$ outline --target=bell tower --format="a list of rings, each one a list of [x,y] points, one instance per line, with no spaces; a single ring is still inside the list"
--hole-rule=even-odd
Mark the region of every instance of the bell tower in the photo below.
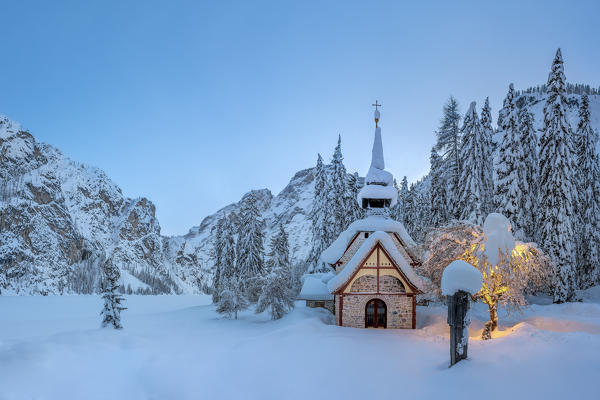
[[[358,193],[357,200],[360,206],[366,210],[367,215],[375,215],[388,216],[390,207],[394,206],[397,202],[398,194],[396,189],[393,184],[393,175],[389,172],[385,170],[381,132],[381,127],[379,127],[380,113],[378,109],[381,105],[376,101],[373,105],[375,108],[374,114],[375,128],[375,133],[372,151],[372,159],[371,164],[365,179],[365,185]]]

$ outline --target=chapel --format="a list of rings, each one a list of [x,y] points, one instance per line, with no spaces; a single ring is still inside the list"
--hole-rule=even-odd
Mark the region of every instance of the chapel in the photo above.
[[[416,296],[424,291],[424,282],[416,273],[413,268],[421,263],[412,250],[416,245],[401,223],[390,218],[390,209],[398,202],[398,193],[391,173],[385,170],[381,132],[379,125],[380,114],[377,101],[374,116],[376,122],[371,164],[365,179],[365,183],[357,197],[358,204],[366,211],[366,217],[352,223],[321,255],[321,260],[329,264],[334,272],[330,273],[306,275],[299,298],[306,301],[308,307],[325,307],[335,314],[335,323],[340,326],[359,328],[405,328],[414,329],[416,325]]]

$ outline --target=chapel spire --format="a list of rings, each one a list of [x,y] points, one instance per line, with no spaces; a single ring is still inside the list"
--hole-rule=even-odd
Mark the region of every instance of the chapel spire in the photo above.
[[[365,185],[359,192],[357,198],[359,205],[366,210],[369,215],[386,215],[390,207],[396,204],[398,194],[396,189],[393,184],[393,175],[389,172],[385,170],[381,132],[381,127],[377,126],[380,120],[380,113],[378,109],[381,105],[377,101],[372,105],[375,107],[374,118],[376,126],[372,152],[372,158],[370,167],[365,180]]]

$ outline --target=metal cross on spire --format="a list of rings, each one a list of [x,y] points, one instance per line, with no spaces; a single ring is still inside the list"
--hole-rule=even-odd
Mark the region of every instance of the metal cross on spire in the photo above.
[[[376,109],[374,113],[374,117],[376,125],[376,129],[378,127],[379,117],[380,119],[380,114],[378,110],[378,106],[379,107],[383,105],[379,104],[377,100],[376,100],[375,104],[372,104]]]

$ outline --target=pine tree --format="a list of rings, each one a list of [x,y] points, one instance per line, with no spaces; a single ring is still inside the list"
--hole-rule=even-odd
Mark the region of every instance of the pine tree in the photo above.
[[[430,161],[431,165],[430,169],[431,185],[430,196],[431,206],[431,224],[435,227],[439,227],[448,222],[448,213],[446,193],[446,183],[443,168],[443,162],[440,156],[433,147],[431,151]],[[409,214],[408,205],[410,200],[405,201],[405,215],[407,218]]]
[[[524,233],[524,238],[529,241],[533,240],[535,233],[536,222],[537,204],[538,172],[538,142],[536,133],[533,124],[533,115],[528,111],[526,107],[523,107],[518,114],[518,132],[519,136],[518,140],[523,149],[521,165],[525,168],[520,212],[517,219]]]
[[[280,319],[294,307],[294,295],[292,291],[291,270],[289,267],[275,266],[271,268],[265,280],[256,308],[256,313],[260,313],[268,309],[273,320]]]
[[[502,135],[502,141],[499,150],[499,160],[497,168],[497,184],[495,188],[495,199],[496,209],[503,215],[511,221],[514,234],[519,238],[523,238],[522,223],[519,219],[519,215],[522,204],[522,200],[524,187],[524,179],[525,169],[522,161],[524,157],[523,148],[517,130],[517,113],[514,98],[514,86],[510,83],[508,92],[504,102],[504,106],[500,113],[502,124],[499,128]]]
[[[217,303],[219,294],[222,289],[221,284],[221,273],[223,257],[223,248],[225,245],[225,239],[224,235],[227,222],[225,216],[222,216],[213,229],[213,253],[212,253],[214,264],[214,271],[212,286],[212,293],[213,303]]]
[[[404,176],[401,183],[399,190],[399,198],[398,202],[400,203],[400,208],[396,220],[402,223],[406,223],[407,215],[406,208],[408,200],[409,192],[407,178],[408,177]]]
[[[578,218],[577,242],[578,244],[577,259],[579,286],[585,288],[600,282],[600,162],[597,150],[598,140],[598,132],[593,129],[590,122],[589,100],[587,95],[583,95],[579,111],[579,121],[576,133],[577,143],[577,187],[579,191]]]
[[[491,109],[489,103],[489,98],[486,97],[481,113],[481,119],[480,123],[481,127],[482,140],[485,153],[482,170],[483,174],[483,191],[484,215],[487,215],[492,212],[494,208],[493,203],[494,184],[493,175],[493,155],[494,149],[493,138],[494,130],[492,126],[492,122]]]
[[[364,211],[359,205],[357,201],[357,195],[361,188],[358,172],[353,173],[355,174],[348,175],[347,191],[348,195],[346,201],[349,207],[350,207],[348,212],[347,225],[359,219],[363,218]]]
[[[271,239],[270,247],[270,251],[268,254],[268,262],[269,266],[290,266],[289,251],[289,246],[288,235],[280,222],[278,231]]]
[[[469,221],[481,225],[486,215],[485,194],[486,189],[484,179],[486,173],[485,169],[485,161],[487,153],[486,145],[475,107],[476,103],[472,102],[464,118],[463,126],[461,130],[462,143],[460,151],[463,165],[460,182],[459,203],[461,211],[460,219]]]
[[[260,217],[260,213],[258,209],[256,195],[252,192],[244,201],[241,208],[239,218],[240,227],[237,245],[237,266],[246,295],[251,302],[255,302],[258,298],[260,290],[260,280],[264,271],[264,222]]]
[[[101,326],[104,328],[110,326],[111,326],[115,329],[122,329],[122,327],[120,315],[122,311],[128,309],[122,306],[122,304],[126,299],[119,293],[119,286],[120,272],[117,266],[112,261],[108,260],[103,263],[102,298],[104,302],[103,308],[100,314],[102,318]]]
[[[234,317],[237,321],[238,317],[238,313],[248,308],[249,304],[244,292],[244,286],[240,277],[234,276],[223,283],[223,289],[219,295],[219,300],[216,306],[216,311],[222,314],[226,314],[228,318]]]
[[[341,149],[341,136],[339,136],[337,145],[332,158],[331,167],[331,172],[330,177],[326,186],[328,196],[326,205],[329,209],[327,224],[331,230],[327,245],[329,245],[347,226],[350,223],[348,217],[348,210],[351,209],[348,198],[347,177],[346,169],[343,163],[343,157]]]
[[[220,277],[218,290],[221,291],[228,285],[229,280],[237,276],[239,272],[236,266],[236,243],[234,227],[235,221],[235,217],[234,213],[230,213],[223,222],[223,228],[222,241],[221,260],[219,264],[220,268]]]
[[[309,266],[308,272],[324,272],[327,268],[325,264],[318,265],[322,252],[326,249],[329,244],[329,230],[327,224],[329,209],[327,206],[327,186],[328,176],[321,156],[319,153],[315,170],[314,187],[314,195],[312,207],[310,215],[312,239],[312,247],[307,262]]]
[[[554,302],[570,301],[574,298],[575,284],[575,260],[574,251],[575,235],[573,223],[575,215],[574,211],[575,193],[573,171],[574,150],[570,138],[572,134],[566,112],[567,108],[565,94],[565,78],[561,51],[558,49],[548,78],[547,91],[548,95],[544,109],[544,120],[543,133],[540,140],[540,147],[539,212],[538,242],[553,261],[555,282],[554,293]]]
[[[460,218],[460,209],[458,206],[459,190],[461,171],[460,148],[461,139],[459,126],[460,118],[457,101],[451,96],[443,109],[443,114],[440,127],[437,132],[437,141],[435,146],[435,150],[441,153],[441,169],[444,173],[444,180],[447,184],[446,205],[449,211],[449,218]]]

